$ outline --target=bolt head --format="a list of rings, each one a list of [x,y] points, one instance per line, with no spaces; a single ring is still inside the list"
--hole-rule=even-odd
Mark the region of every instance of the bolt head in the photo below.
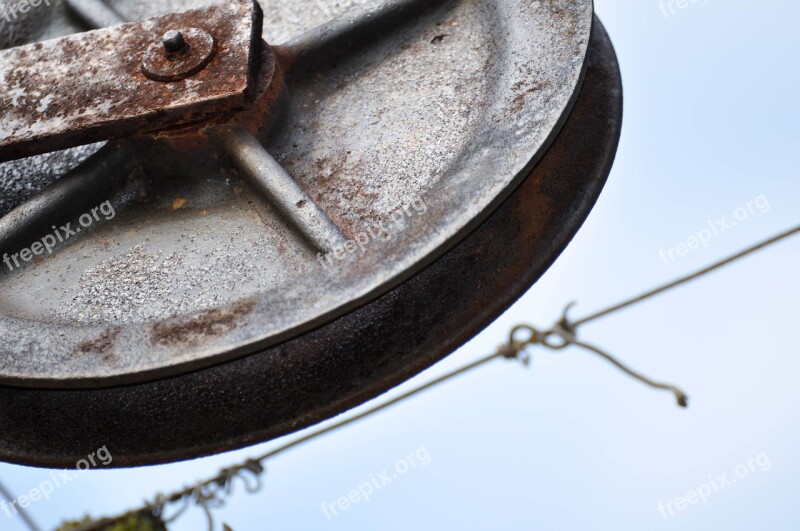
[[[188,27],[169,31],[158,40],[149,45],[142,58],[141,66],[145,75],[152,80],[162,82],[172,82],[181,80],[196,74],[205,68],[214,56],[216,49],[216,44],[213,36],[204,30],[197,28]]]
[[[167,54],[175,54],[184,51],[187,45],[183,35],[180,31],[174,30],[170,30],[165,33],[162,38],[164,49]]]

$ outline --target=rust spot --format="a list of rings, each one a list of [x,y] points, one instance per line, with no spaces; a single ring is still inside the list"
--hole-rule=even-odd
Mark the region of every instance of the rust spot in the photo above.
[[[172,204],[172,209],[173,211],[178,210],[182,208],[187,204],[188,200],[186,198],[180,197],[182,198],[175,199]]]
[[[519,82],[511,89],[519,94],[514,99],[511,105],[511,109],[515,114],[521,112],[524,108],[529,95],[541,90],[548,88],[548,84],[535,81],[528,87],[525,88],[526,82]]]
[[[117,338],[121,331],[121,327],[115,327],[107,330],[100,336],[92,340],[88,340],[80,344],[73,352],[73,354],[82,353],[80,354],[96,353],[104,355],[105,359],[113,358],[113,348]]]
[[[153,326],[151,333],[151,341],[155,344],[166,346],[181,344],[191,344],[206,337],[221,336],[237,328],[242,317],[252,312],[256,304],[253,300],[240,302],[230,307],[209,310],[187,319],[176,320],[166,323],[159,323]]]

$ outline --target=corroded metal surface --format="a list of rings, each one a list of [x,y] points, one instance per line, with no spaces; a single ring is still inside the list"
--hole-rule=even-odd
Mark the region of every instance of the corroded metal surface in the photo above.
[[[392,18],[398,12],[378,1],[349,8],[334,0],[311,3],[274,3],[266,11],[265,38],[291,51],[319,33],[313,29],[348,10],[347,20],[388,16],[381,24],[353,25],[377,32],[359,40],[337,25],[337,52],[300,75],[286,76],[288,100],[284,112],[260,132],[265,148],[351,242],[323,256],[289,226],[280,212],[251,188],[224,155],[214,152],[203,137],[153,142],[137,152],[142,176],[131,175],[112,201],[117,213],[115,220],[94,226],[53,253],[21,269],[0,274],[0,381],[10,385],[72,388],[134,383],[202,368],[242,356],[295,337],[358,308],[405,281],[465,237],[505,199],[544,154],[566,118],[582,79],[591,29],[591,0],[471,0],[439,2],[400,0],[417,15]],[[167,5],[136,1],[112,3],[115,9],[130,18],[155,15],[152,10],[197,6],[192,1],[174,0]]]
[[[142,22],[114,27],[0,51],[0,161],[21,157],[112,138],[121,138],[140,131],[152,131],[205,118],[219,112],[245,109],[251,94],[261,37],[261,9],[253,0],[236,0],[219,6],[149,19]],[[197,35],[191,34],[193,48],[186,56],[186,60],[165,61],[159,68],[149,51],[154,43],[160,44],[162,35],[171,28],[196,27]],[[142,70],[143,57],[162,80],[183,81],[167,83],[150,79]],[[166,71],[177,66],[181,67],[180,75]],[[216,49],[213,40],[203,39],[204,34],[217,40]],[[197,74],[185,80],[189,73]]]
[[[98,446],[98,440],[115,451],[113,466],[132,466],[185,459],[258,443],[306,427],[362,403],[423,370],[452,352],[493,320],[547,270],[587,217],[605,182],[616,152],[622,117],[622,91],[617,62],[607,36],[599,24],[593,36],[592,53],[584,87],[573,112],[553,146],[520,187],[486,222],[454,249],[407,282],[365,306],[314,331],[256,354],[177,378],[117,388],[76,391],[56,391],[0,388],[0,455],[5,460],[32,465],[68,467]],[[253,307],[243,304],[226,311],[211,311],[168,328],[158,328],[158,341],[184,343],[203,331],[209,333],[233,328]],[[97,336],[87,350],[106,350],[114,341],[114,332]]]
[[[181,80],[194,75],[208,65],[216,51],[216,43],[214,37],[210,33],[198,28],[183,28],[179,30],[171,30],[164,35],[161,42],[152,43],[147,49],[142,60],[142,69],[147,76],[154,80],[164,82],[172,82]],[[166,48],[174,41],[176,49],[172,50]],[[166,36],[174,33],[175,37],[168,41]]]

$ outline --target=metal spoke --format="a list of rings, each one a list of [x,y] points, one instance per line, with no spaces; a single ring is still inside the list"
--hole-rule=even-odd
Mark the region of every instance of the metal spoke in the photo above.
[[[52,224],[66,222],[71,218],[73,213],[86,211],[106,199],[125,183],[125,176],[129,174],[129,166],[136,161],[132,142],[110,143],[66,175],[46,188],[37,196],[23,203],[8,214],[0,219],[0,252],[11,253],[16,250],[15,245],[23,245],[39,238],[42,233],[49,232]]]
[[[102,0],[65,0],[70,9],[88,26],[94,28],[99,28],[123,24],[127,22],[123,17]]]
[[[393,0],[374,6],[366,6],[325,23],[277,47],[287,61],[290,68],[300,70],[315,66],[335,56],[344,55],[349,51],[362,49],[371,43],[380,40],[402,25],[415,21],[424,13],[446,4],[453,0]]]
[[[268,199],[300,233],[320,251],[329,252],[346,243],[346,238],[325,213],[266,150],[257,138],[242,126],[221,133],[221,139],[226,151],[236,166],[253,187]]]

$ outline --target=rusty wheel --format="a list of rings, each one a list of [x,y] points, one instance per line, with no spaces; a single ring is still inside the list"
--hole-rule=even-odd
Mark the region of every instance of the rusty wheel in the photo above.
[[[476,334],[531,286],[556,258],[586,218],[610,171],[621,127],[621,84],[614,51],[588,0],[542,3],[534,14],[523,9],[523,2],[486,2],[390,2],[341,14],[337,21],[309,31],[327,14],[310,9],[299,17],[289,7],[266,9],[264,38],[288,41],[274,48],[253,39],[257,61],[245,110],[211,108],[195,100],[191,119],[175,114],[150,132],[130,120],[87,139],[114,138],[108,144],[11,161],[0,166],[7,185],[1,199],[8,215],[0,222],[3,249],[13,249],[41,234],[42,227],[68,222],[107,199],[115,217],[93,225],[43,259],[2,274],[0,302],[0,401],[0,457],[11,462],[66,467],[99,443],[114,449],[116,467],[158,463],[221,452],[287,434],[358,405],[426,369]],[[7,144],[28,154],[55,146],[49,140],[12,138]],[[125,18],[182,17],[149,12],[146,3],[131,2]],[[84,21],[109,17],[73,0]],[[11,178],[22,168],[34,168],[23,186]],[[182,25],[215,33],[196,16]],[[71,170],[32,199],[25,197],[65,173]],[[163,35],[164,24],[154,24],[153,35]],[[64,18],[64,33],[77,22]]]

